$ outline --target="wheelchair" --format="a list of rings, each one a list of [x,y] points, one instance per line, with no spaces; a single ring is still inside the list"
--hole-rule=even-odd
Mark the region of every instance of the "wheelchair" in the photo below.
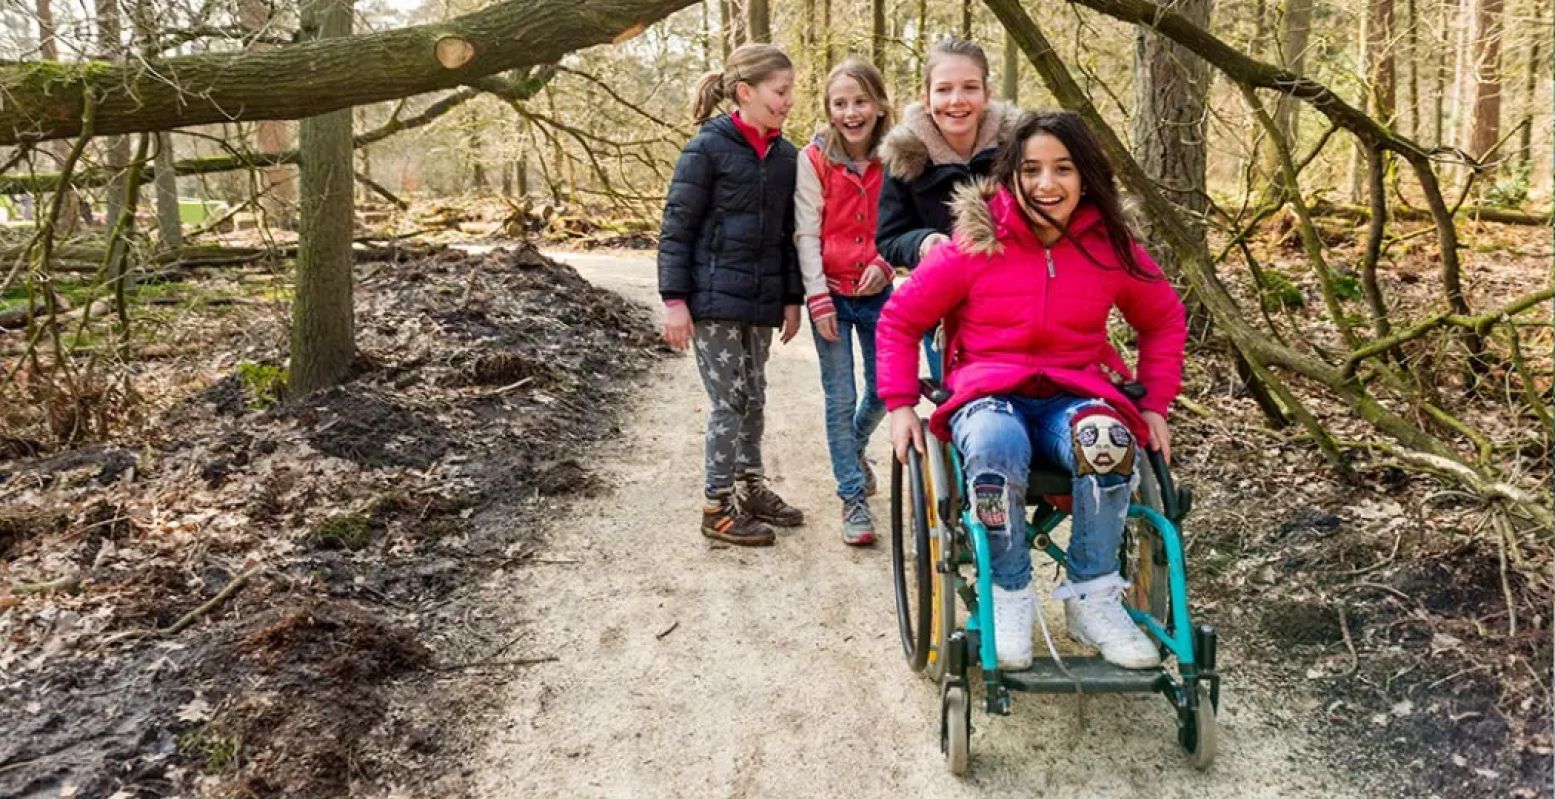
[[[1125,595],[1126,611],[1159,645],[1163,665],[1149,670],[1129,670],[1107,663],[1100,657],[1037,657],[1028,671],[1001,672],[996,665],[992,602],[978,599],[992,596],[991,576],[978,565],[989,560],[988,532],[967,501],[960,454],[948,443],[936,439],[922,419],[926,455],[909,448],[909,463],[891,460],[891,544],[896,607],[902,645],[910,668],[940,685],[940,746],[952,774],[965,775],[970,754],[972,667],[979,668],[988,715],[1009,715],[1013,692],[1094,694],[1142,692],[1163,694],[1176,713],[1178,740],[1193,768],[1207,769],[1215,759],[1219,680],[1215,667],[1216,631],[1209,624],[1194,626],[1190,619],[1184,555],[1178,526],[1191,508],[1192,490],[1175,485],[1161,453],[1147,450],[1136,495],[1130,505],[1120,555],[1122,576],[1132,585]],[[1031,510],[1026,542],[1062,566],[1066,555],[1049,536],[1064,519],[1073,480],[1068,473],[1033,463],[1024,505]],[[920,380],[921,395],[940,406],[951,395],[933,379]],[[1124,393],[1136,402],[1145,394],[1141,384],[1124,384]],[[963,576],[962,567],[971,567],[974,577]]]

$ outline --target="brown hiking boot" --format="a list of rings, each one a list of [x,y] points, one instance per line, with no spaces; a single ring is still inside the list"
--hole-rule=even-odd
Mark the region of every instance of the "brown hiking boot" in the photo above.
[[[736,503],[741,512],[764,522],[783,527],[796,527],[804,524],[804,515],[802,511],[790,505],[768,487],[764,478],[758,477],[744,478],[736,492]]]
[[[769,546],[775,543],[775,533],[770,526],[744,513],[738,512],[728,497],[717,499],[709,499],[702,512],[701,532],[706,537],[741,546]]]

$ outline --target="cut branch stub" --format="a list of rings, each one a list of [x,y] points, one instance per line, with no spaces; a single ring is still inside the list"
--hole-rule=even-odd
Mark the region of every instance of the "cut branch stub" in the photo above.
[[[635,37],[645,30],[646,25],[642,22],[637,23],[621,32],[612,40],[611,44],[618,45]]]
[[[438,62],[446,69],[457,69],[470,62],[475,57],[475,46],[466,39],[456,36],[446,36],[437,40],[435,44],[435,52]]]

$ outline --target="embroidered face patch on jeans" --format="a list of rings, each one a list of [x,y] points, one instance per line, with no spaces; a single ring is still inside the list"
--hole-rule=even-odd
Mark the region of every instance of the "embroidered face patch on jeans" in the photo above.
[[[973,484],[974,503],[977,515],[990,534],[1002,534],[1006,529],[1008,522],[1006,480],[998,475],[987,474],[976,477]]]
[[[1119,418],[1106,411],[1086,414],[1076,419],[1073,426],[1073,444],[1077,459],[1077,476],[1114,474],[1125,476],[1133,474],[1135,452],[1133,435]]]

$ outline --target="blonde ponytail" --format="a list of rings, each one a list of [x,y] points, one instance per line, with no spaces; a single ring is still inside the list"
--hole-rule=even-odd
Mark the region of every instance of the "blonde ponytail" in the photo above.
[[[724,85],[724,73],[716,71],[708,71],[698,81],[693,95],[692,110],[693,120],[697,125],[707,121],[727,98]]]
[[[754,43],[740,46],[729,55],[723,71],[711,71],[703,75],[696,84],[691,109],[694,123],[701,124],[711,118],[725,101],[735,98],[736,86],[740,83],[756,86],[779,72],[793,70],[792,61],[778,48],[770,44]]]

